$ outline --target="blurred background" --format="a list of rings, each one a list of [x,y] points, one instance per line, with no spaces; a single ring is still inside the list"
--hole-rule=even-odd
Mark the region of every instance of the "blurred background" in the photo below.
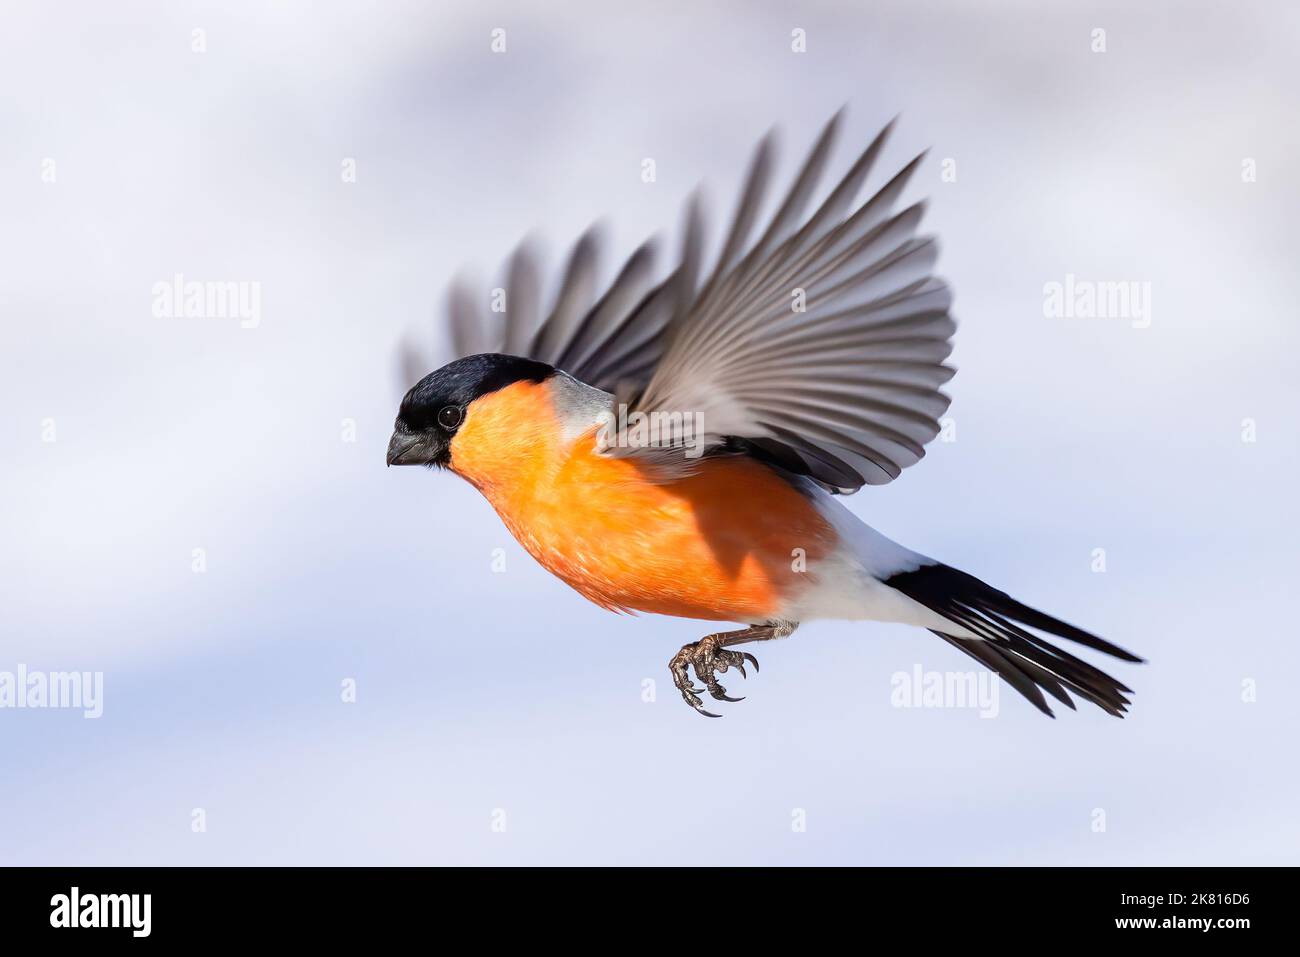
[[[992,3],[562,3],[9,3],[0,40],[0,668],[103,672],[103,712],[0,708],[0,862],[8,864],[1275,864],[1300,862],[1297,636],[1286,604],[1295,590],[1296,408],[1297,10],[1273,3]],[[784,179],[833,110],[850,107],[833,174],[895,113],[902,118],[872,185],[929,146],[909,196],[928,196],[959,318],[951,436],[893,485],[857,494],[847,504],[881,531],[1149,657],[1145,666],[1104,663],[1138,693],[1124,722],[1085,705],[1049,721],[1004,686],[996,719],[965,708],[893,708],[890,676],[915,669],[967,671],[973,663],[923,631],[868,623],[815,623],[760,651],[762,675],[726,683],[749,700],[706,722],[681,704],[665,662],[708,624],[601,612],[535,565],[474,490],[450,474],[383,467],[400,392],[394,345],[409,332],[435,347],[448,279],[469,264],[491,285],[514,244],[536,230],[555,263],[588,223],[607,220],[615,268],[650,233],[674,243],[682,199],[703,182],[717,238],[755,141],[779,126]],[[1150,321],[1045,317],[1044,286],[1067,279],[1150,283]],[[258,284],[259,322],[155,316],[154,285],[184,279]]]

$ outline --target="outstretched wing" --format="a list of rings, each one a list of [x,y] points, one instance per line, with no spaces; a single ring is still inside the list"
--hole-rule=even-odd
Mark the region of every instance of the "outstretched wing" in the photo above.
[[[696,197],[687,206],[680,262],[668,278],[655,284],[652,240],[635,251],[606,292],[597,300],[598,232],[589,229],[572,251],[554,306],[544,319],[537,255],[526,242],[514,252],[506,272],[504,311],[491,312],[488,297],[457,281],[449,293],[449,316],[453,347],[459,356],[495,351],[539,359],[618,397],[632,412],[688,414],[694,426],[690,444],[743,449],[842,492],[887,483],[922,457],[950,401],[939,387],[955,373],[945,363],[955,329],[948,287],[931,274],[937,254],[934,238],[916,235],[924,208],[919,203],[896,213],[893,207],[922,157],[918,156],[857,208],[850,210],[894,124],[883,129],[810,217],[803,217],[827,162],[841,119],[832,117],[761,236],[749,243],[763,203],[773,162],[773,136],[763,138],[753,157],[730,228],[709,276],[701,281],[703,230]],[[692,459],[621,439],[611,453],[653,455],[661,468],[691,468]],[[684,438],[679,430],[667,440],[669,445]],[[419,367],[409,353],[404,367]]]
[[[761,200],[761,178],[752,177],[742,196],[719,263],[698,294],[682,289],[692,307],[676,314],[665,333],[665,350],[646,387],[633,397],[631,411],[692,413],[707,446],[741,438],[752,449],[789,469],[845,492],[891,481],[922,456],[951,400],[939,389],[955,372],[945,364],[956,325],[948,313],[952,296],[944,283],[932,275],[937,250],[934,238],[916,235],[923,209],[921,203],[894,213],[895,202],[922,158],[918,156],[854,211],[848,211],[893,126],[881,131],[810,218],[802,215],[823,169],[838,126],[838,115],[828,124],[764,233],[740,255]],[[768,144],[762,144],[755,165],[764,165]]]

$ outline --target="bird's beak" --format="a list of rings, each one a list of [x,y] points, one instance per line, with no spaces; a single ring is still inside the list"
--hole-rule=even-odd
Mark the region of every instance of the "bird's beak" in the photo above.
[[[422,435],[399,432],[393,432],[387,451],[387,466],[421,464],[429,460]]]

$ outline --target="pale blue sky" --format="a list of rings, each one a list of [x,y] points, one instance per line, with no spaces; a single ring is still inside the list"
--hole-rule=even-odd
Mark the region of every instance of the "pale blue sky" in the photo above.
[[[467,863],[1215,864],[1300,862],[1296,761],[1298,641],[1287,619],[1295,565],[1296,402],[1297,12],[1275,4],[1000,4],[978,14],[967,4],[619,4],[467,4],[147,3],[61,5],[9,3],[0,43],[0,373],[0,516],[0,668],[102,670],[105,714],[0,710],[0,862],[30,864]],[[970,662],[927,633],[876,624],[816,623],[759,655],[764,669],[720,722],[694,716],[669,687],[666,660],[707,624],[606,614],[536,567],[473,490],[452,476],[382,465],[398,395],[392,347],[408,329],[432,336],[448,278],[467,263],[487,277],[530,229],[559,250],[601,216],[621,257],[655,230],[671,237],[686,192],[705,181],[718,227],[755,141],[772,124],[784,128],[784,172],[841,103],[851,107],[836,170],[892,115],[902,113],[887,165],[932,147],[911,194],[928,196],[960,322],[951,391],[958,434],[891,486],[855,495],[849,506],[882,531],[1152,659],[1112,670],[1138,692],[1123,723],[1090,708],[1049,721],[1004,688],[998,715],[890,707],[890,675],[914,668],[967,670]],[[1043,285],[1067,276],[1152,283],[1152,324],[1044,318]],[[260,282],[261,323],[154,318],[150,289],[179,272],[192,279]],[[492,28],[507,29],[507,53],[489,52]],[[642,158],[656,158],[658,182],[640,181]],[[793,28],[806,29],[808,53],[790,52]],[[339,701],[343,679],[357,680],[357,703]],[[191,832],[192,808],[206,810],[207,833]],[[956,159],[957,182],[941,181],[942,159]],[[342,419],[356,420],[356,442],[340,441]]]

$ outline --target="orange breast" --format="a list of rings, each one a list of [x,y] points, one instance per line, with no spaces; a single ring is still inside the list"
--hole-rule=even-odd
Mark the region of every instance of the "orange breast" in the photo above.
[[[695,472],[666,483],[654,481],[635,457],[612,458],[596,454],[591,432],[567,441],[552,409],[548,384],[517,383],[473,403],[452,445],[452,468],[480,489],[521,544],[544,566],[592,601],[612,610],[634,610],[701,619],[758,622],[781,616],[782,598],[807,584],[804,571],[832,548],[835,534],[807,499],[764,465],[743,456],[701,459]]]

